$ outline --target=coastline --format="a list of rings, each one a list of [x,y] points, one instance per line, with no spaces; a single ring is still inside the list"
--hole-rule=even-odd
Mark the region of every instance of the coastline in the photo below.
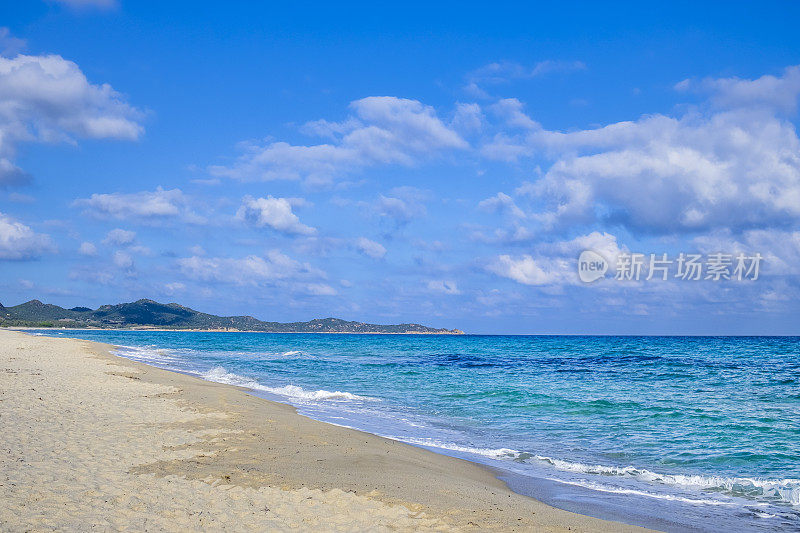
[[[433,335],[450,336],[469,335],[469,334],[459,330],[459,332],[390,332],[368,331],[353,332],[339,331],[273,331],[251,330],[227,329],[201,329],[167,328],[150,327],[146,326],[127,328],[99,328],[85,327],[81,328],[75,327],[62,328],[56,327],[48,328],[44,328],[40,326],[12,326],[7,328],[8,331],[50,330],[57,331],[63,329],[67,330],[86,331],[111,331],[132,332],[136,331],[157,332],[193,332],[216,333],[245,333],[278,334],[282,335],[291,334],[305,335],[309,334],[328,335]]]
[[[396,530],[641,531],[645,529],[564,511],[511,491],[489,468],[367,433],[317,421],[297,414],[293,407],[253,396],[244,389],[157,368],[110,354],[111,346],[82,340],[32,336],[21,332],[0,331],[3,366],[0,412],[7,435],[1,439],[4,477],[0,491],[7,504],[0,514],[0,530],[100,525],[104,527],[136,526],[149,519],[156,529],[246,528],[312,529],[352,531],[371,527]],[[65,469],[75,475],[62,480]]]

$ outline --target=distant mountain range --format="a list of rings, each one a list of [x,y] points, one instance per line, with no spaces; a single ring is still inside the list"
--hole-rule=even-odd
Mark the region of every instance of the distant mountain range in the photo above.
[[[261,321],[251,316],[233,316],[225,317],[202,313],[175,303],[163,304],[152,300],[142,299],[135,302],[112,305],[104,305],[95,310],[87,307],[76,307],[68,309],[34,300],[12,307],[5,307],[0,303],[0,326],[123,329],[174,329],[271,332],[276,333],[392,333],[463,334],[460,330],[438,329],[416,324],[378,325],[332,318],[316,319],[310,321],[285,323]]]

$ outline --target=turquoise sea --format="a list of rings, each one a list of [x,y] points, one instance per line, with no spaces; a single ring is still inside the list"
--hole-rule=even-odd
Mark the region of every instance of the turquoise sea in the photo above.
[[[800,531],[800,337],[639,337],[348,335],[58,330],[37,332],[106,342],[119,346],[119,355],[169,369],[196,374],[208,380],[251,387],[255,394],[297,406],[300,412],[314,418],[378,434],[492,466],[513,489],[565,509],[669,531]]]

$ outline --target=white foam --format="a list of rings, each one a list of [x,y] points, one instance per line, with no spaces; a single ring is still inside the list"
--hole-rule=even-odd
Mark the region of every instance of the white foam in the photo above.
[[[320,390],[310,391],[294,385],[288,385],[280,387],[271,387],[263,385],[256,381],[227,371],[224,367],[218,366],[201,375],[205,380],[245,387],[286,397],[293,400],[310,401],[378,401],[377,398],[353,394],[348,392]]]
[[[465,453],[477,454],[488,458],[506,460],[523,460],[526,456],[547,464],[559,470],[582,474],[633,478],[640,481],[679,487],[710,490],[730,495],[772,499],[795,506],[800,505],[800,479],[789,478],[776,480],[754,478],[669,474],[662,474],[631,466],[619,467],[566,461],[539,455],[531,456],[512,449],[504,448],[485,448],[462,446],[429,438],[403,438],[388,436],[394,439],[417,445]],[[655,493],[605,485],[588,481],[567,481],[553,479],[561,482],[601,491],[644,496],[684,502],[692,504],[725,505],[735,505],[726,501],[698,498],[690,498],[669,494]]]
[[[633,495],[672,501],[678,501],[695,505],[736,506],[736,503],[710,499],[703,499],[691,498],[669,494],[661,493],[655,493],[632,489],[610,486],[589,481],[570,481],[554,478],[547,478],[552,481],[570,485],[583,487],[589,489],[604,492],[628,495]]]
[[[282,354],[283,356],[287,356],[298,355],[302,353],[301,351],[297,350],[290,350],[292,351],[287,351]]]
[[[439,440],[427,438],[409,438],[387,437],[396,440],[401,440],[404,442],[421,446],[432,447],[453,451],[475,454],[495,459],[504,458],[516,457],[520,453],[515,450],[504,448],[483,448],[467,447],[439,441]]]
[[[124,346],[119,346],[120,350],[114,351],[115,355],[139,361],[164,365],[170,364],[179,361],[179,358],[169,351],[164,349],[160,349],[155,347],[146,347]]]
[[[347,392],[337,391],[318,390],[314,391],[309,391],[297,386],[290,385],[276,388],[266,387],[262,389],[275,394],[296,398],[316,401],[321,400],[357,400],[368,401],[376,399]]]
[[[800,505],[800,479],[791,478],[779,479],[764,479],[760,478],[667,474],[662,474],[631,466],[619,467],[578,463],[565,461],[543,456],[535,456],[535,459],[549,464],[560,470],[588,474],[631,477],[643,481],[668,485],[713,490],[741,496],[745,496],[774,499],[795,506]]]

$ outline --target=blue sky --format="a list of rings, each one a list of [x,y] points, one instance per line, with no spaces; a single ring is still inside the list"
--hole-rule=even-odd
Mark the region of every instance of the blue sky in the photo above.
[[[792,3],[675,3],[668,6],[569,4],[538,6],[447,4],[255,6],[240,2],[23,1],[0,7],[0,300],[9,306],[34,298],[66,306],[110,304],[144,297],[177,302],[215,314],[250,314],[263,319],[287,321],[329,316],[384,323],[412,321],[482,333],[798,334],[800,285],[800,143],[796,132],[800,71],[799,5]],[[763,255],[758,280],[614,280],[617,256],[630,253],[678,255],[682,253]],[[600,252],[611,265],[606,278],[590,284],[578,281],[576,259],[584,248]]]

